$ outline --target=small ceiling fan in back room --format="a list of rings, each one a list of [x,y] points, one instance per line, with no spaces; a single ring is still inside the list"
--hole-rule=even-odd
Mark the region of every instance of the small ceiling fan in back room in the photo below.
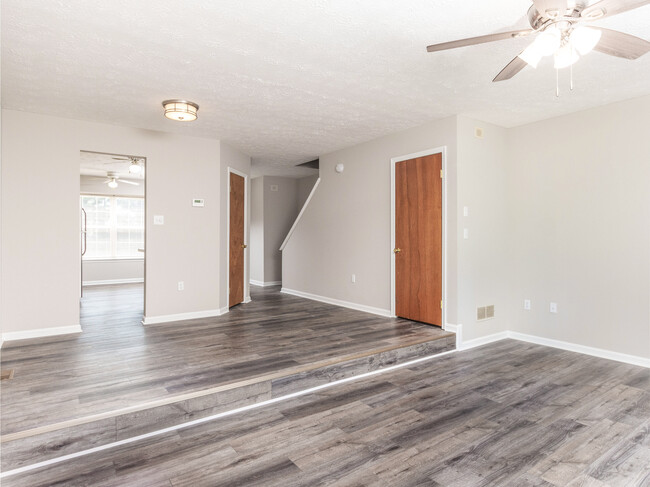
[[[638,8],[650,4],[650,0],[601,0],[592,4],[579,0],[534,0],[528,11],[528,20],[532,28],[486,35],[427,46],[428,53],[507,39],[536,35],[534,41],[498,73],[493,82],[507,80],[518,74],[527,64],[535,68],[541,59],[546,56],[553,56],[556,70],[571,66],[582,56],[593,50],[617,57],[633,60],[650,51],[650,42],[635,36],[621,32],[590,25],[594,21]],[[555,95],[560,95],[557,87]]]

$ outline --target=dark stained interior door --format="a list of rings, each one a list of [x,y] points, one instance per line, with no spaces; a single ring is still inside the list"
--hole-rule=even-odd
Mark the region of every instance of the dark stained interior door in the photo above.
[[[234,306],[244,301],[244,254],[246,246],[244,240],[244,209],[245,187],[245,178],[230,172],[230,212],[229,243],[230,250],[229,261],[229,307]]]
[[[395,266],[396,314],[401,317],[416,321],[442,326],[442,154],[435,154],[396,163],[395,170],[395,252]]]

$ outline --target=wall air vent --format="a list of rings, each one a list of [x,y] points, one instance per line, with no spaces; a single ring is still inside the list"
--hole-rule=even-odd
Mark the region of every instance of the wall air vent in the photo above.
[[[494,318],[495,316],[495,306],[493,305],[487,305],[489,306],[478,307],[477,310],[477,321],[480,321]]]

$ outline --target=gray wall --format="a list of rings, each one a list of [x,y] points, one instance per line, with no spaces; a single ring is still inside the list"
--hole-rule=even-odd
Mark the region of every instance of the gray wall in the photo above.
[[[298,204],[298,180],[290,178],[263,176],[264,190],[264,282],[275,282],[282,281],[282,254],[279,249],[297,216],[299,211]],[[278,191],[271,191],[271,186],[278,186]]]
[[[320,177],[317,173],[316,175],[304,177],[297,180],[298,185],[297,190],[298,204],[298,211],[301,210],[317,180]]]
[[[390,159],[396,157],[447,145],[448,224],[447,251],[448,288],[456,289],[456,116],[325,155],[320,157],[320,183],[301,220],[283,253],[283,287],[335,299],[346,301],[390,312],[390,263],[392,254],[390,232]],[[448,321],[456,324],[455,293],[450,292],[448,306]],[[343,173],[335,173],[334,166],[342,162],[346,168]],[[356,283],[351,282],[351,274],[356,274]]]
[[[299,213],[299,190],[302,179],[268,176],[263,176],[254,179],[252,184],[251,247],[251,279],[255,284],[274,283],[282,281],[282,254],[279,249]],[[277,192],[270,189],[277,186]],[[302,186],[308,187],[309,181]],[[312,180],[312,177],[302,178]]]
[[[650,96],[510,129],[508,136],[510,201],[513,220],[509,236],[512,242],[512,292],[513,322],[519,332],[650,358]],[[523,311],[523,299],[532,300],[532,311]],[[558,303],[558,314],[549,313],[550,301]]]
[[[251,181],[251,215],[250,238],[250,253],[251,265],[250,280],[264,283],[264,186],[263,177],[257,177]]]

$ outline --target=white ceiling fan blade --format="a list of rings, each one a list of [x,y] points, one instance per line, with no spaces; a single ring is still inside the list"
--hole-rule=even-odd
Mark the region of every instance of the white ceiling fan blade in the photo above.
[[[568,7],[568,0],[533,0],[533,3],[537,11],[544,16],[549,18],[553,18],[564,15]]]
[[[131,181],[124,179],[119,179],[117,180],[121,183],[124,183],[137,186],[139,185],[139,183]]]
[[[601,37],[599,42],[594,48],[594,50],[610,55],[632,60],[636,59],[650,51],[650,42],[635,36],[621,32],[602,28],[595,28],[601,31]]]
[[[602,0],[583,9],[581,13],[581,17],[589,19],[595,19],[602,18],[606,16],[611,16],[646,5],[650,4],[650,0]]]
[[[525,36],[533,32],[531,29],[519,30],[486,35],[447,42],[427,46],[427,52],[433,52],[480,44],[490,42],[506,39]]]
[[[493,80],[493,82],[496,82],[505,80],[510,79],[520,72],[527,64],[527,63],[517,55],[510,63],[504,67],[501,71]]]

